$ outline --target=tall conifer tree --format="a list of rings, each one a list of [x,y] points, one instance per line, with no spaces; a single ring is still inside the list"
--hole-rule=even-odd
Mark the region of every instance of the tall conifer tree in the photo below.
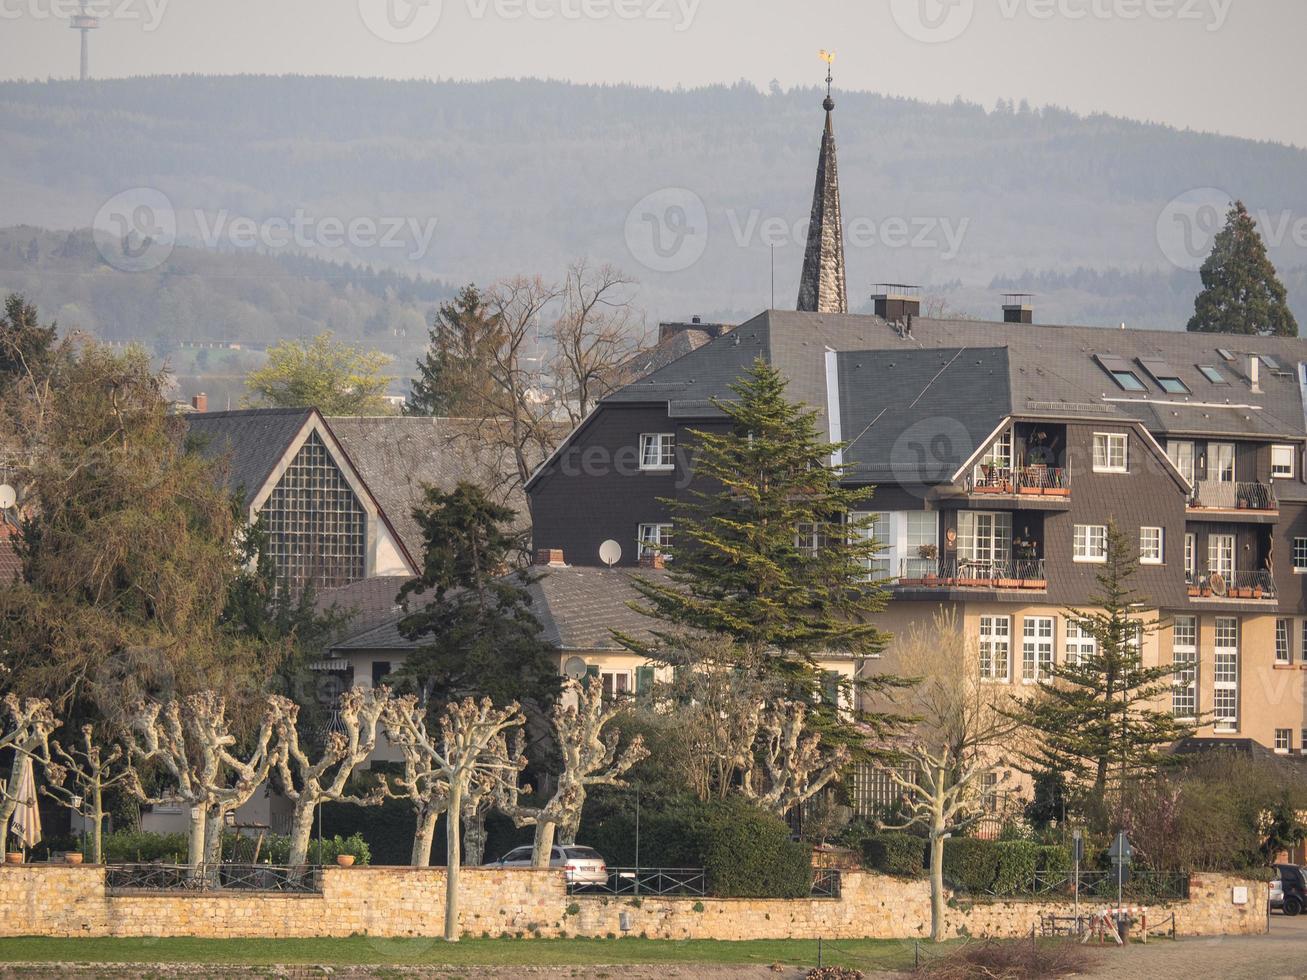
[[[1298,336],[1298,326],[1287,302],[1287,292],[1267,254],[1265,245],[1253,219],[1241,201],[1236,201],[1228,213],[1226,226],[1216,237],[1213,250],[1200,271],[1203,287],[1195,302],[1195,313],[1188,325],[1188,331],[1258,335]]]

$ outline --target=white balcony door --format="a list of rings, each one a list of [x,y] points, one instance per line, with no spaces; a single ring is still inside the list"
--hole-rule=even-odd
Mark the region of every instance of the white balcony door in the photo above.
[[[1235,446],[1231,443],[1208,443],[1208,461],[1207,480],[1223,483],[1235,483]]]
[[[1211,534],[1208,539],[1208,571],[1222,575],[1228,584],[1232,581],[1234,572],[1235,536],[1228,534]]]
[[[1011,557],[1012,533],[1011,514],[1006,512],[984,512],[960,511],[958,517],[958,556],[960,561],[969,561],[990,565],[1009,562]]]

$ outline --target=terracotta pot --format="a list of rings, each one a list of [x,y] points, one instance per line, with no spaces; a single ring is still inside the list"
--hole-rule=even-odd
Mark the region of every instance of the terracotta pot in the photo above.
[[[22,864],[24,863],[24,855],[20,852],[7,852],[5,856],[5,863],[13,865]]]
[[[1201,590],[1197,587],[1188,587],[1188,595],[1191,597],[1196,597],[1200,596]]]
[[[336,857],[336,864],[341,867],[352,867],[355,862],[355,856],[348,854],[341,854]]]
[[[72,865],[82,865],[84,862],[84,855],[80,852],[65,852],[64,857],[65,863]]]
[[[1020,489],[1020,495],[1039,495],[1044,492],[1040,487],[1032,487],[1022,486]]]

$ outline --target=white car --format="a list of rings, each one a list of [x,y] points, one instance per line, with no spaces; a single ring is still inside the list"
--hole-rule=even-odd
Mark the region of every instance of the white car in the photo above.
[[[552,848],[550,868],[564,868],[567,882],[572,885],[593,886],[607,886],[609,876],[605,859],[592,848],[574,845],[566,846],[557,845]],[[486,867],[531,867],[533,847],[523,846],[511,850],[497,861],[489,863]]]

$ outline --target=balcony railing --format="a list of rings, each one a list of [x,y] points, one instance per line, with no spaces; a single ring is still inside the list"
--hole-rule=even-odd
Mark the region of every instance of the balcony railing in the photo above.
[[[1258,483],[1236,483],[1212,481],[1199,481],[1189,504],[1192,509],[1204,509],[1266,511],[1278,511],[1278,502],[1272,486]]]
[[[991,560],[960,559],[903,559],[898,587],[1012,589],[1042,590],[1047,588],[1045,561],[1041,559],[1013,559]]]
[[[980,494],[1003,494],[1012,495],[1065,497],[1070,495],[1070,484],[1068,472],[1064,469],[1045,466],[1036,466],[1017,468],[991,466],[976,468],[969,481],[968,492]]]
[[[1253,571],[1238,570],[1231,572],[1208,571],[1203,573],[1185,573],[1190,598],[1222,598],[1264,600],[1275,600],[1277,595],[1274,579],[1268,569]]]
[[[250,892],[317,893],[323,889],[319,869],[312,866],[291,867],[253,864],[202,864],[197,866],[158,864],[109,865],[107,869],[106,882],[109,892],[158,891],[199,893],[208,892]]]

